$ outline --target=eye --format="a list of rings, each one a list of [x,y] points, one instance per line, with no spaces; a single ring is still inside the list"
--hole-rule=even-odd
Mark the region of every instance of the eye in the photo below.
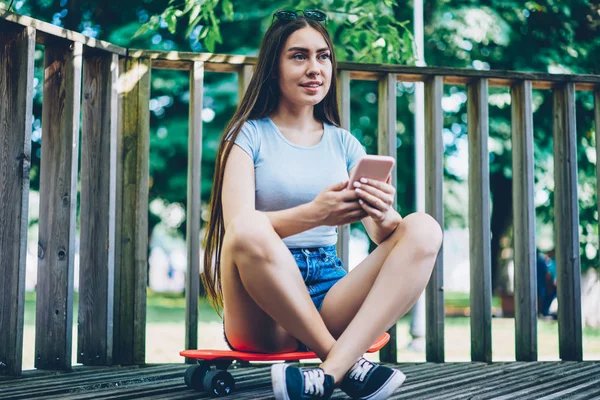
[[[324,53],[320,56],[322,57],[325,56],[325,59],[329,59],[330,58],[330,54],[328,53]]]
[[[298,53],[294,55],[293,58],[294,59],[298,59],[298,60],[300,59],[296,57],[302,57],[302,59],[304,59],[304,55],[302,53]]]

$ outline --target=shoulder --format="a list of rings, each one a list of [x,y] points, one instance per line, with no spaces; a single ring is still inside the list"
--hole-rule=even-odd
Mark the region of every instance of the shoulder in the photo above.
[[[327,122],[324,122],[327,126],[330,133],[333,138],[338,140],[343,143],[347,141],[348,140],[348,136],[353,136],[347,130],[341,127],[331,124]]]
[[[358,139],[347,130],[341,127],[336,126],[332,124],[328,124],[329,131],[332,133],[332,138],[340,143],[347,148],[347,147],[359,144]]]

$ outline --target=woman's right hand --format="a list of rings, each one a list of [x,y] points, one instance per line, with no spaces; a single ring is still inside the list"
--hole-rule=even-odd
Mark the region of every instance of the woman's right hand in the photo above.
[[[354,222],[360,221],[368,215],[358,202],[359,198],[355,191],[346,189],[348,181],[344,181],[328,186],[310,203],[319,221],[321,221],[321,225],[332,226],[339,226]]]

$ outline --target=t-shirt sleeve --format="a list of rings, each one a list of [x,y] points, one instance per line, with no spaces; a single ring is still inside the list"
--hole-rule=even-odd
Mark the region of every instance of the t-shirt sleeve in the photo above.
[[[346,151],[347,171],[349,172],[356,164],[360,159],[366,155],[366,152],[364,148],[357,138],[353,136],[350,132],[346,132]]]
[[[254,123],[246,121],[243,125],[234,143],[243,149],[252,159],[254,163],[256,163],[258,156],[260,145],[257,129]]]

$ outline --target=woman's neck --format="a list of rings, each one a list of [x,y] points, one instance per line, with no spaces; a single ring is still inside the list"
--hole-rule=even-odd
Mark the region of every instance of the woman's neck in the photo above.
[[[322,122],[315,119],[314,114],[314,106],[292,107],[288,107],[281,105],[269,116],[277,126],[284,129],[300,132],[313,132],[322,128]]]

